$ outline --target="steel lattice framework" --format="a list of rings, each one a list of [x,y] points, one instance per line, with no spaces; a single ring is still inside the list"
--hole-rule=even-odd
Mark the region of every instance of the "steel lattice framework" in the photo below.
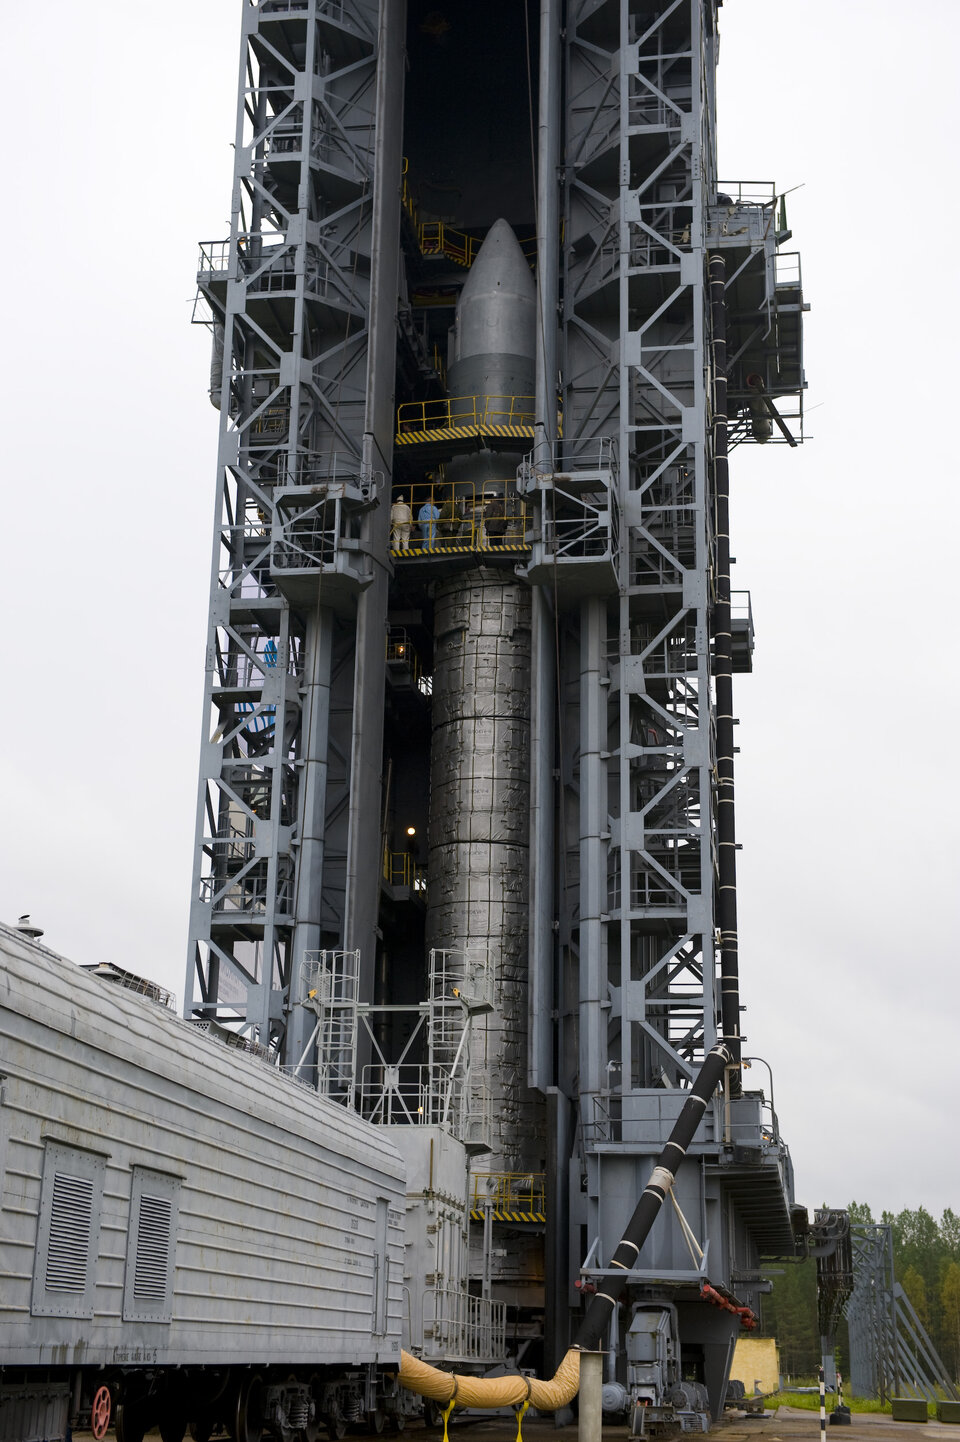
[[[892,1229],[888,1224],[857,1224],[850,1227],[853,1252],[854,1286],[845,1311],[849,1327],[851,1382],[855,1394],[887,1401],[893,1396],[909,1396],[935,1402],[942,1395],[957,1401],[957,1392],[945,1367],[895,1274]]]
[[[553,1113],[558,1156],[571,1152],[570,1183],[547,1210],[559,1218],[555,1259],[560,1269],[568,1231],[595,1239],[594,1272],[603,1275],[604,1237],[615,1238],[706,1052],[718,1038],[722,972],[728,999],[726,1036],[738,1040],[730,670],[749,669],[750,621],[731,622],[726,512],[727,380],[735,397],[757,355],[740,281],[750,272],[772,306],[778,302],[772,195],[763,206],[717,193],[714,129],[715,7],[707,2],[602,5],[586,0],[567,9],[562,125],[563,223],[563,438],[552,459],[534,457],[542,531],[529,572],[540,586],[534,691],[555,723],[557,758],[535,760],[534,787],[549,796],[554,763],[563,782],[555,823],[561,854],[556,893],[533,914],[536,975],[559,974],[556,1039],[543,1018],[532,1049],[533,1076],[542,1075],[554,1047],[561,1060],[561,1090],[578,1102],[575,1111]],[[742,1097],[712,1123],[677,1188],[719,1276],[749,1297],[758,1251],[789,1251],[789,1161],[777,1134],[761,1127],[758,1097]],[[662,1221],[653,1254],[636,1277],[689,1288],[705,1265],[688,1250],[679,1224]],[[568,563],[558,542],[557,516],[570,519],[588,504],[605,518],[606,546]],[[706,275],[711,252],[721,263],[720,305],[711,309]],[[547,836],[541,838],[541,878],[550,873]],[[738,1161],[762,1165],[750,1181]],[[731,338],[729,367],[719,325]]]
[[[295,1062],[308,1017],[290,999],[297,957],[349,936],[371,956],[378,875],[361,858],[379,851],[374,794],[379,777],[386,583],[386,518],[375,502],[389,475],[392,404],[394,267],[385,286],[380,258],[395,255],[399,222],[394,199],[400,173],[401,29],[371,0],[334,5],[265,0],[245,7],[230,239],[201,249],[199,292],[222,359],[214,374],[221,416],[205,708],[187,999],[187,1012],[230,1018]]]

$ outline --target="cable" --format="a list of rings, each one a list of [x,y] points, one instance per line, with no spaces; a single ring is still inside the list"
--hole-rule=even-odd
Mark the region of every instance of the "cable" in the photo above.
[[[678,1218],[685,1241],[695,1266],[699,1266],[703,1259],[703,1251],[696,1239],[695,1235],[684,1215],[676,1198],[675,1191],[671,1188],[669,1195],[675,1212]]]

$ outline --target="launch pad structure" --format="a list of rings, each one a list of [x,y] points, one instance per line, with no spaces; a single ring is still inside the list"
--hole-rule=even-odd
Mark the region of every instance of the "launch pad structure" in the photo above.
[[[707,1051],[722,1036],[740,1061],[732,675],[752,669],[753,625],[748,593],[731,591],[727,453],[739,444],[803,439],[802,279],[775,186],[721,183],[716,173],[717,0],[579,0],[435,6],[425,0],[249,0],[244,3],[230,237],[201,245],[197,316],[212,332],[211,398],[220,411],[217,497],[186,1015],[237,1030],[305,1081],[390,1128],[408,1160],[408,1346],[430,1361],[483,1368],[505,1359],[549,1370],[569,1344],[584,1293],[603,1288],[613,1250]],[[791,1159],[771,1108],[733,1066],[634,1269],[608,1345],[604,1409],[638,1429],[671,1419],[692,1430],[721,1409],[736,1333],[759,1307],[761,1259],[794,1254]]]

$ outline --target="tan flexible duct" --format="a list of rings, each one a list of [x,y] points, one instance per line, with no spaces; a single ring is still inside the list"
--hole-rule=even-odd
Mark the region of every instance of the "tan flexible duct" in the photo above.
[[[579,1387],[580,1353],[577,1348],[569,1348],[552,1379],[542,1380],[515,1374],[492,1378],[481,1378],[444,1372],[402,1351],[399,1381],[402,1386],[444,1406],[452,1400],[458,1407],[491,1408],[522,1405],[526,1401],[539,1410],[550,1411],[569,1404],[576,1395]]]

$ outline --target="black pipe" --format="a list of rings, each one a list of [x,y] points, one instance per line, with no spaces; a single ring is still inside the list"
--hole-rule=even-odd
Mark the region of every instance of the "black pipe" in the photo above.
[[[718,865],[716,913],[720,939],[721,1032],[733,1055],[734,1066],[739,1067],[741,1050],[740,1025],[734,777],[734,738],[729,518],[729,478],[727,424],[727,358],[724,284],[726,263],[721,255],[711,255],[709,261],[713,362],[713,470],[715,518],[714,583],[713,617],[717,796],[716,801]],[[731,1077],[734,1092],[740,1094],[739,1072]]]
[[[775,422],[790,446],[796,448],[798,443],[786,425],[771,398],[766,392],[762,377],[756,374],[751,374],[745,378],[747,386],[755,391],[770,418]]]
[[[733,1063],[732,1050],[723,1042],[718,1042],[707,1055],[694,1081],[674,1127],[613,1256],[610,1266],[621,1270],[625,1275],[604,1278],[602,1291],[598,1289],[591,1301],[573,1345],[583,1350],[595,1350],[605,1332],[614,1309],[627,1284],[627,1272],[635,1268],[643,1244],[674,1181],[677,1171],[698,1128],[711,1097],[722,1080],[725,1069]]]

